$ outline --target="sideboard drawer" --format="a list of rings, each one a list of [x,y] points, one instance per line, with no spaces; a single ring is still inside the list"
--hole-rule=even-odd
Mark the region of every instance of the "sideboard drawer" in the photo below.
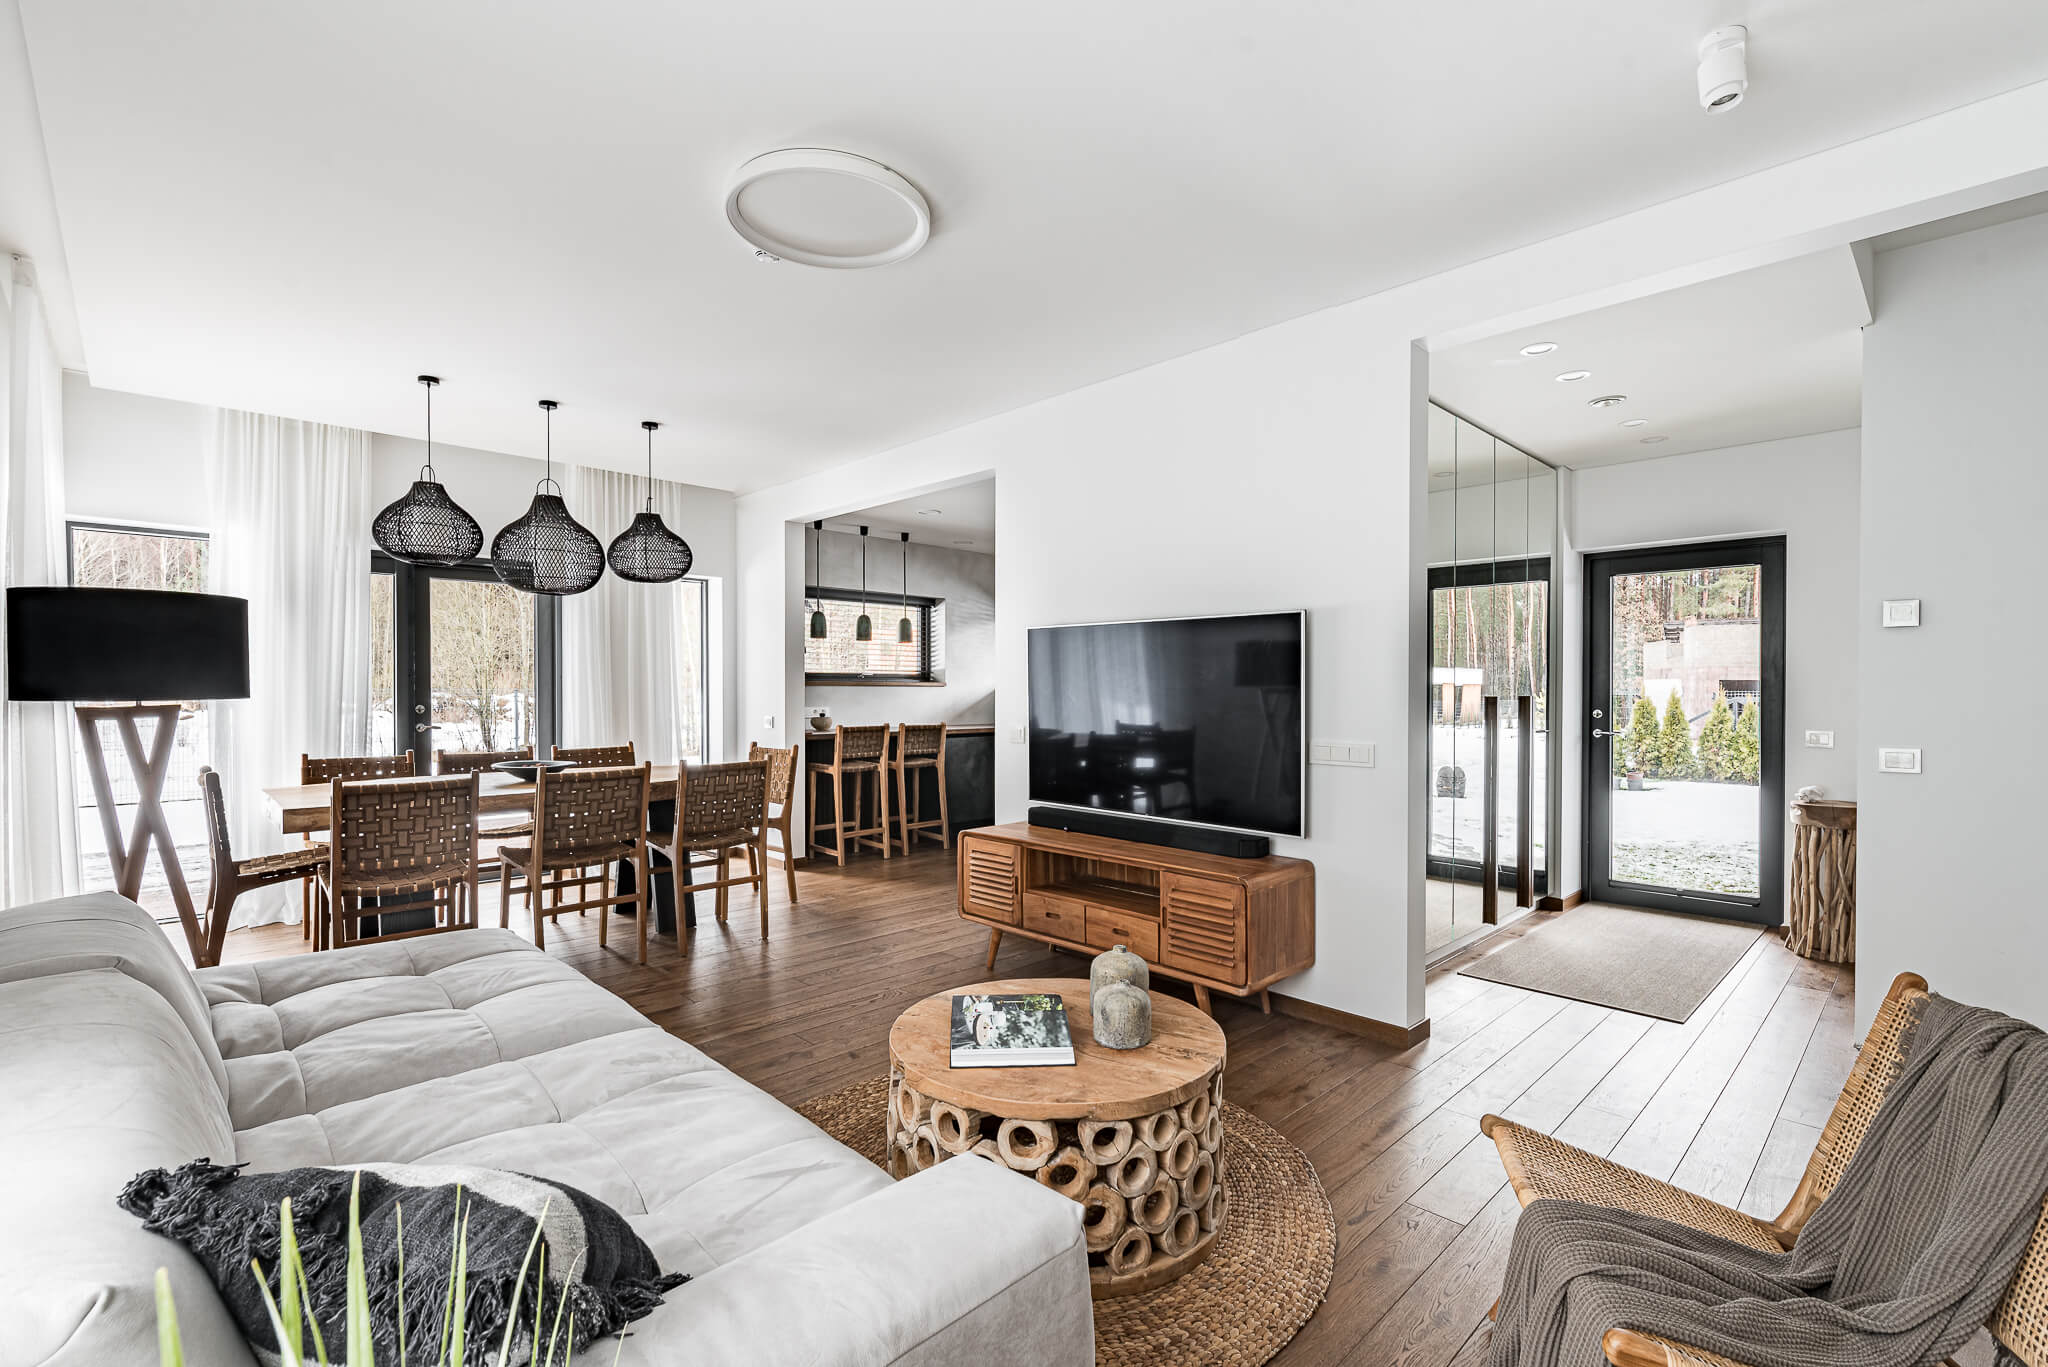
[[[1157,961],[1159,956],[1160,933],[1157,921],[1125,911],[1089,904],[1086,910],[1086,942],[1095,948],[1106,949],[1121,944],[1148,961]]]
[[[1083,903],[1075,899],[1050,896],[1035,892],[1027,892],[1023,895],[1021,927],[1027,930],[1053,936],[1079,944],[1086,943],[1086,909]]]

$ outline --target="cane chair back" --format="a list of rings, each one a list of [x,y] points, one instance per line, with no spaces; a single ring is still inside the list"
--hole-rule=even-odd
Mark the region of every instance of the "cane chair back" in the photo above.
[[[578,768],[537,776],[535,797],[536,831],[541,866],[547,869],[601,864],[631,856],[643,834],[651,765],[635,767]]]
[[[414,752],[407,750],[396,755],[382,756],[317,757],[302,754],[300,784],[329,783],[336,779],[353,781],[415,776]]]
[[[534,758],[534,748],[530,745],[519,749],[462,751],[458,750],[434,750],[433,755],[434,772],[441,775],[489,771],[495,764],[515,760],[530,760]]]
[[[676,844],[682,848],[700,848],[719,843],[734,844],[750,840],[766,819],[769,764],[762,761],[750,760],[719,764],[681,767],[678,778],[676,808]]]
[[[552,757],[558,760],[564,760],[578,767],[610,767],[631,766],[636,763],[634,745],[630,742],[617,745],[581,747],[553,746]]]
[[[835,762],[841,769],[854,764],[878,764],[886,750],[889,727],[884,725],[841,727],[835,729]]]
[[[794,746],[784,749],[767,749],[754,742],[750,742],[748,762],[766,763],[767,768],[766,799],[770,804],[787,805],[791,799],[798,760],[799,748]]]
[[[898,757],[902,762],[934,761],[943,751],[947,727],[942,724],[904,724],[899,731]]]
[[[474,774],[358,782],[332,779],[330,811],[333,881],[337,890],[367,894],[398,893],[422,890],[473,874],[476,858],[478,783]]]

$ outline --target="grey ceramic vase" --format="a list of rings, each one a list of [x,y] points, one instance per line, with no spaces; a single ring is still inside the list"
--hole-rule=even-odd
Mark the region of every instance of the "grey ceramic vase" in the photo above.
[[[1104,987],[1113,983],[1132,983],[1141,989],[1149,990],[1149,969],[1143,959],[1120,944],[1097,956],[1092,961],[1090,974],[1091,998]]]
[[[1102,986],[1091,994],[1092,1033],[1096,1042],[1113,1049],[1126,1050],[1143,1047],[1150,1042],[1152,1035],[1152,1006],[1149,991],[1131,982],[1112,982]]]

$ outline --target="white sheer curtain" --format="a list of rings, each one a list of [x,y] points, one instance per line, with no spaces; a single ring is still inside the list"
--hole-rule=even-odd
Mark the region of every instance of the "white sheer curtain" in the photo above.
[[[62,424],[62,374],[52,346],[30,262],[12,257],[6,289],[0,289],[0,404],[6,420],[0,427],[0,579],[7,586],[63,585],[66,581]],[[71,737],[74,724],[68,704],[7,702],[0,706],[0,906],[62,896],[77,890],[79,881]],[[0,680],[5,680],[5,618],[0,616]]]
[[[249,600],[251,697],[215,704],[214,767],[221,774],[237,857],[288,848],[298,837],[283,837],[266,816],[262,788],[296,782],[300,755],[356,755],[366,753],[369,711],[371,436],[365,431],[224,410],[217,417],[206,464],[210,510],[209,591]],[[237,903],[231,927],[301,919],[301,899],[294,885],[245,894]]]
[[[697,646],[683,637],[684,594],[696,588],[675,584],[636,584],[607,571],[594,589],[562,601],[562,743],[578,746],[632,742],[641,761],[674,762],[682,755],[692,700],[684,698],[679,648]],[[607,544],[644,508],[649,486],[645,478],[586,466],[568,469],[564,496],[573,514]],[[672,530],[689,540],[681,484],[653,481],[654,506]]]

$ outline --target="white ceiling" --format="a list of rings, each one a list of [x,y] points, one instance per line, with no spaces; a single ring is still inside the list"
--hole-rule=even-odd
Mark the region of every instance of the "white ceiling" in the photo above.
[[[872,535],[894,537],[908,530],[914,542],[987,554],[995,553],[995,480],[991,478],[827,519],[827,530],[856,532],[861,524],[869,525]]]
[[[1869,303],[1851,249],[1844,247],[1720,278],[1430,355],[1431,397],[1522,449],[1553,464],[1583,468],[1852,427],[1860,423],[1861,327],[1870,321]],[[1540,341],[1558,344],[1554,352],[1526,358],[1520,348]],[[1592,408],[1588,400],[1620,394],[1627,402],[1612,408]],[[1591,377],[1566,384],[1555,376],[1583,368]],[[1648,420],[1639,428],[1619,425],[1633,418]]]
[[[1018,10],[938,1],[660,6],[633,0],[354,0],[344,3],[20,0],[87,364],[94,384],[418,435],[417,372],[441,373],[436,434],[468,446],[525,452],[537,445],[534,399],[561,399],[556,433],[571,458],[633,467],[642,417],[667,421],[661,473],[714,487],[757,488],[1214,343],[1255,329],[2048,77],[2048,4],[1950,0],[1935,23],[1920,0],[1790,0],[1259,6],[1208,0],[1049,1]],[[761,264],[723,222],[719,190],[734,166],[788,145],[833,146],[883,160],[917,184],[934,206],[932,243],[912,261],[864,273]],[[1750,99],[1726,116],[1703,115],[1693,90],[1696,39],[1733,18],[1752,25]]]

